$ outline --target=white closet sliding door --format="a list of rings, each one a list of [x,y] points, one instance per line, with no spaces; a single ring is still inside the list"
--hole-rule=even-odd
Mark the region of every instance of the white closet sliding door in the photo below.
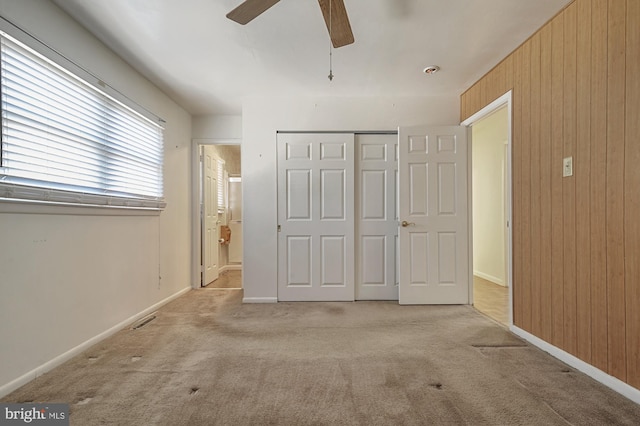
[[[396,134],[357,134],[356,139],[356,260],[356,300],[398,300],[398,287],[399,277],[397,265],[398,235],[398,211],[397,207],[398,157],[397,143],[398,139]]]
[[[330,133],[279,133],[277,140],[278,175],[278,301],[353,301],[354,295],[354,135]]]
[[[279,133],[277,143],[278,167],[278,301],[308,301],[399,300],[401,304],[466,304],[469,300],[469,246],[467,192],[467,150],[466,127],[452,126],[399,128],[399,138],[393,135],[318,133]]]

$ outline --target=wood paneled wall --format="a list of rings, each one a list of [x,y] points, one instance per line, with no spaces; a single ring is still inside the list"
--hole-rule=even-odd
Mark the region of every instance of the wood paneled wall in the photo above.
[[[640,0],[575,0],[461,96],[461,121],[513,88],[512,158],[513,208],[513,308],[515,325],[640,389]],[[563,158],[573,156],[574,176],[562,178]]]

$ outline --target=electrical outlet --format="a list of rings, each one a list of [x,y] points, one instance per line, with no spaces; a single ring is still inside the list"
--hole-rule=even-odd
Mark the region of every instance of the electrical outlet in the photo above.
[[[569,177],[573,175],[573,157],[567,157],[563,159],[563,177]]]

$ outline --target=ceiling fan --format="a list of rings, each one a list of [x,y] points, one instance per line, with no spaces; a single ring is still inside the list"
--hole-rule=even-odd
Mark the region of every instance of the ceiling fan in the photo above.
[[[354,38],[344,4],[344,0],[318,0],[334,48],[345,46],[354,42]],[[246,0],[226,15],[226,17],[240,24],[245,25],[277,3],[280,0]]]

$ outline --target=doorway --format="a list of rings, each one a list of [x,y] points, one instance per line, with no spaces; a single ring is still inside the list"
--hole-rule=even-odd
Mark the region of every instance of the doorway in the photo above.
[[[479,311],[506,326],[512,323],[511,317],[510,240],[510,98],[507,94],[482,110],[464,123],[470,126],[472,136],[470,161],[471,181],[472,188],[471,197],[472,261],[473,305]]]
[[[242,185],[240,145],[219,143],[208,144],[200,143],[198,147],[199,169],[199,204],[200,218],[199,222],[200,274],[199,287],[234,289],[242,289]]]

